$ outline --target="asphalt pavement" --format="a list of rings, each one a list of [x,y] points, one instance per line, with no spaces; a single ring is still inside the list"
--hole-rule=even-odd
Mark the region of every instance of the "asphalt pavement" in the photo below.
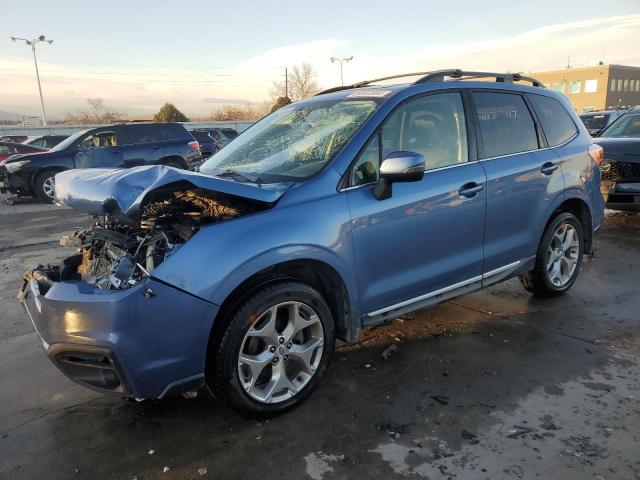
[[[595,258],[587,258],[579,279],[567,296],[546,300],[535,300],[513,280],[400,319],[365,333],[358,345],[339,345],[324,383],[302,406],[283,416],[262,422],[244,419],[202,392],[198,397],[136,403],[90,391],[71,382],[48,361],[29,320],[15,298],[24,271],[29,265],[58,261],[70,252],[56,245],[60,234],[89,224],[89,218],[65,208],[30,202],[0,206],[0,479],[284,479],[420,478],[439,479],[640,479],[640,215],[609,212],[596,244]]]

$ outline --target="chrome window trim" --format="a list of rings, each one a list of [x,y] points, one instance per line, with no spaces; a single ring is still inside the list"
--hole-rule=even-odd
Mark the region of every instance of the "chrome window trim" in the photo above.
[[[517,267],[522,263],[522,259],[511,263],[474,277],[468,279],[416,297],[398,303],[366,314],[367,317],[374,317],[384,313],[398,309],[451,291],[483,280]]]

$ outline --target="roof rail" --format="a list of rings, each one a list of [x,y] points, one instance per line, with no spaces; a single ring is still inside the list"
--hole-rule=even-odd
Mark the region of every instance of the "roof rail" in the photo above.
[[[418,72],[414,73],[408,73],[389,76],[368,80],[359,82],[349,85],[340,86],[327,89],[316,94],[316,95],[320,95],[348,89],[357,88],[363,87],[376,82],[398,78],[413,76],[422,76],[427,75],[432,72]]]
[[[363,87],[380,81],[413,76],[422,76],[413,84],[419,84],[437,81],[443,81],[447,77],[458,79],[463,78],[467,79],[482,78],[489,78],[494,77],[497,82],[511,83],[515,81],[526,81],[531,82],[533,86],[544,88],[543,84],[538,80],[532,77],[524,76],[518,73],[501,73],[487,72],[465,71],[458,69],[453,69],[449,70],[440,70],[428,72],[422,72],[408,73],[389,76],[358,82],[350,85],[340,86],[327,89],[316,94],[320,95],[348,89]]]
[[[495,78],[497,82],[512,83],[515,81],[524,81],[531,82],[533,86],[544,88],[542,83],[538,80],[532,77],[524,76],[518,73],[502,73],[488,72],[466,71],[458,69],[454,69],[452,70],[441,70],[430,72],[415,82],[413,84],[420,84],[435,81],[443,81],[445,77],[448,77],[458,79],[464,78],[468,79],[481,78]]]

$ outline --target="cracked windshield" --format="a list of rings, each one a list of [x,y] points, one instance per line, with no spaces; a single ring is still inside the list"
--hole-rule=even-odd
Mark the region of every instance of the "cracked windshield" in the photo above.
[[[261,183],[270,183],[284,181],[299,181],[312,176],[321,170],[335,155],[375,109],[378,104],[372,100],[361,100],[357,101],[317,101],[282,108],[259,122],[239,138],[202,165],[201,172],[218,176],[236,177],[242,181]]]

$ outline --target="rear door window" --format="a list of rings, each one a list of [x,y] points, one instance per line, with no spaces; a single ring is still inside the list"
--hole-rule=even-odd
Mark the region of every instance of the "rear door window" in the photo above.
[[[473,98],[479,122],[482,141],[484,149],[484,158],[489,158],[533,150],[539,148],[534,121],[522,96],[518,94],[490,92],[473,92]]]
[[[552,98],[540,95],[528,94],[530,100],[547,139],[549,146],[553,147],[566,142],[577,134],[577,129],[570,116],[560,102]]]
[[[187,139],[189,136],[188,132],[182,126],[175,124],[156,124],[155,126],[159,133],[159,137],[162,141]]]

